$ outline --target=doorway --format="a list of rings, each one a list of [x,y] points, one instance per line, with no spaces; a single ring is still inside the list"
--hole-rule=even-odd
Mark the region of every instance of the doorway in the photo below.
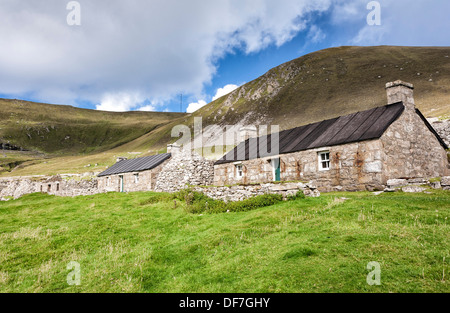
[[[119,192],[123,193],[124,191],[124,177],[125,176],[121,175],[119,177]]]
[[[270,160],[273,172],[273,181],[276,182],[280,182],[281,180],[281,163],[280,158]]]

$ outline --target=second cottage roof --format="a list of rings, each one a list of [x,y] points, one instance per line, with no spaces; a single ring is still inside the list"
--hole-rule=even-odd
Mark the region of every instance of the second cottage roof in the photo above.
[[[163,163],[167,160],[171,158],[171,154],[167,153],[166,154],[162,154],[151,156],[139,158],[128,160],[124,160],[117,163],[112,166],[105,171],[98,175],[98,177],[128,173],[135,172],[139,172],[155,168]]]

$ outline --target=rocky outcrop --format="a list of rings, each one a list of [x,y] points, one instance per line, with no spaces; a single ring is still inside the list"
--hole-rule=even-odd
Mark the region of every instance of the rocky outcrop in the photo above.
[[[155,192],[176,192],[183,189],[187,186],[208,186],[213,184],[214,176],[214,162],[204,159],[198,154],[182,150],[174,155],[170,161],[164,166],[158,176],[155,187]]]

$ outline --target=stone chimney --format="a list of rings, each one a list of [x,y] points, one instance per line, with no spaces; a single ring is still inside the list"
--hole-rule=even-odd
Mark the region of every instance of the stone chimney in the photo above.
[[[250,138],[257,138],[258,136],[258,132],[256,126],[247,126],[240,129],[240,138],[241,142],[245,141]]]
[[[413,92],[414,88],[413,84],[408,83],[398,80],[399,81],[391,82],[386,84],[386,88],[388,101],[388,104],[392,104],[400,102],[403,102],[404,106],[405,106],[406,110],[415,110],[415,104]]]
[[[116,163],[118,163],[122,161],[128,160],[128,158],[124,157],[118,157],[116,161]]]
[[[181,151],[181,146],[176,144],[169,144],[167,147],[167,153],[173,154],[171,155],[174,156],[180,153]]]

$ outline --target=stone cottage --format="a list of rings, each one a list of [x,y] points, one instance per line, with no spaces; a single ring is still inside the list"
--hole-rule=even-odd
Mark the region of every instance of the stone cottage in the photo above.
[[[390,179],[407,178],[426,178],[447,176],[450,171],[446,151],[448,147],[421,113],[415,106],[413,95],[414,85],[400,81],[386,84],[388,105],[304,126],[257,138],[250,138],[241,143],[237,147],[215,163],[215,171],[214,184],[220,186],[242,183],[247,184],[280,181],[314,181],[321,191],[346,190],[350,191],[369,190],[383,190]]]
[[[128,160],[123,158],[119,158],[117,163],[98,175],[98,187],[101,192],[133,192],[154,190],[158,176],[165,163],[169,161],[172,156],[171,153],[157,155],[151,156]]]

